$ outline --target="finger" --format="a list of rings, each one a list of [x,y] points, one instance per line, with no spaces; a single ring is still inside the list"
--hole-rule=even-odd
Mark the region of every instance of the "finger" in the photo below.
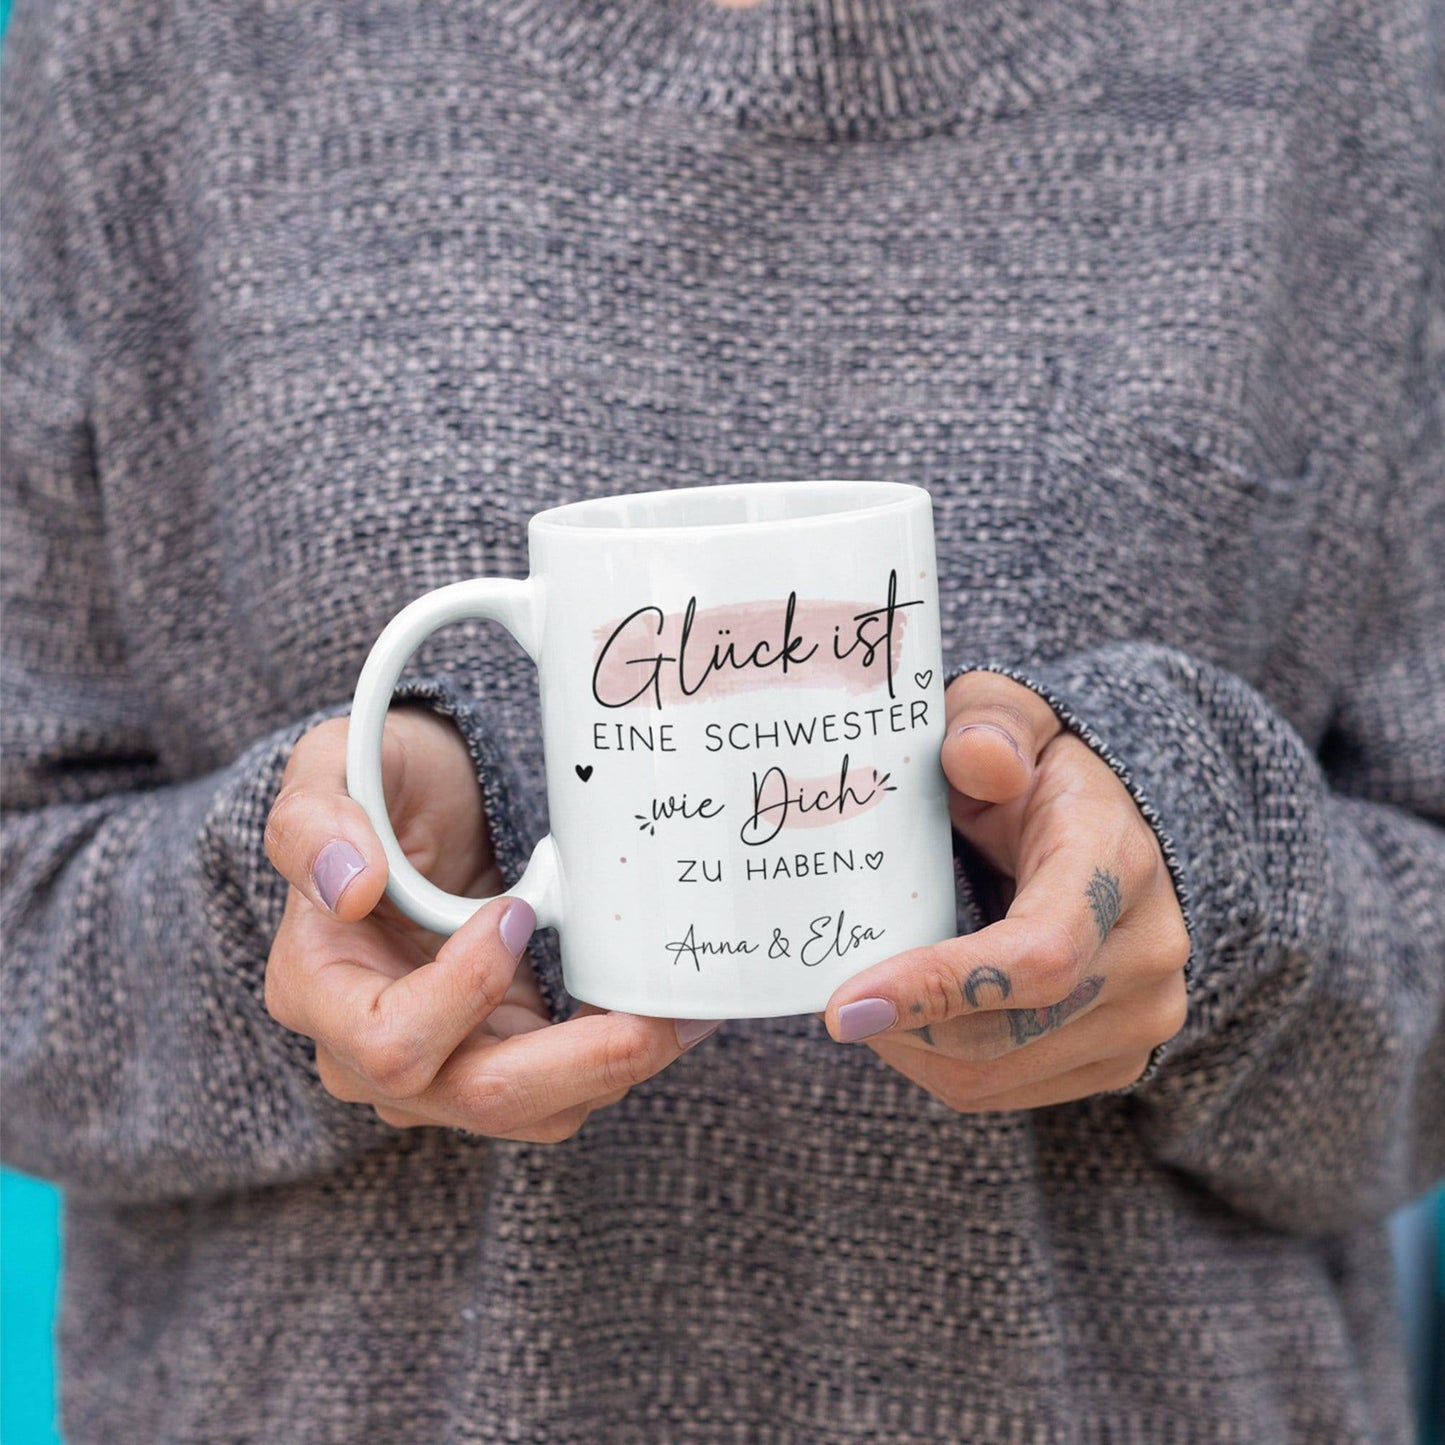
[[[422,1116],[409,1113],[407,1111],[387,1106],[374,1106],[374,1112],[386,1123],[397,1128],[406,1128],[434,1126],[436,1122]]]
[[[718,1020],[680,1020],[673,1020],[679,1027],[678,1038],[682,1045],[682,1053],[687,1051],[717,1030]],[[579,1105],[586,1114],[593,1114],[602,1108],[609,1108],[614,1104],[620,1104],[631,1092],[632,1085],[628,1084]],[[496,1036],[509,1039],[510,1033],[530,1032],[534,1029],[548,1026],[548,1020],[533,1020],[527,1029],[496,1029]],[[578,1004],[575,1020],[599,1015],[608,1011],[589,1003]],[[537,1135],[529,1132],[537,1126],[529,1126],[529,1129],[500,1134],[499,1139],[536,1139]],[[555,1118],[572,1118],[576,1110],[565,1110]],[[495,1020],[508,1010],[505,1003],[494,1015]],[[563,1137],[572,1137],[570,1133]]]
[[[578,1016],[556,1025],[480,1047],[470,1044],[448,1060],[419,1104],[444,1115],[456,1125],[486,1135],[501,1136],[632,1087],[658,1073],[684,1051],[674,1020],[613,1012]]]
[[[620,1102],[631,1092],[631,1085],[621,1087],[591,1101],[589,1106],[591,1110],[608,1107]],[[584,1003],[580,1005],[572,1017],[582,1017],[604,1014],[606,1011],[594,1005]],[[679,1033],[679,1040],[684,1044],[683,1052],[691,1048],[694,1042],[701,1042],[700,1038],[694,1039],[689,1034],[685,1037],[683,1033]]]
[[[424,1112],[426,1101],[394,1101],[379,1098],[375,1085],[343,1063],[321,1045],[316,1051],[317,1071],[323,1085],[333,1096],[345,1102],[370,1105],[384,1121],[396,1128],[432,1127],[458,1127],[454,1116],[444,1110],[434,1113]],[[575,1134],[581,1126],[597,1110],[618,1104],[631,1090],[627,1088],[622,1088],[550,1117],[494,1136],[536,1142],[558,1142]]]
[[[552,1021],[549,1009],[542,996],[535,971],[528,957],[524,953],[502,1001],[479,1027],[486,1033],[499,1038],[550,1026]]]
[[[329,1093],[344,1102],[369,1105],[383,1121],[396,1128],[409,1128],[441,1125],[444,1121],[413,1110],[399,1103],[379,1098],[376,1086],[342,1062],[324,1046],[317,1045],[316,1064],[319,1078]]]
[[[975,1113],[1016,1111],[1055,1106],[1126,1088],[1137,1082],[1148,1066],[1153,1051],[1147,1051],[1130,1057],[1101,1060],[1061,1076],[1031,1084],[1016,1091],[1003,1093],[978,1100],[963,1108],[959,1112]]]
[[[329,1093],[343,1102],[370,1105],[388,1122],[397,1127],[413,1127],[436,1123],[440,1121],[402,1107],[400,1102],[381,1098],[374,1083],[353,1070],[322,1044],[316,1047],[316,1066],[319,1079]]]
[[[997,804],[980,804],[953,791],[949,796],[953,827],[990,865],[1010,879],[1023,880],[1048,849],[1082,842],[1081,822],[1099,824],[1092,814],[1108,814],[1103,824],[1109,832],[1128,830],[1135,834],[1141,851],[1158,854],[1157,846],[1135,803],[1111,769],[1078,737],[1063,732],[1046,745],[1037,761],[1030,787],[1019,798]]]
[[[363,930],[346,930],[316,914],[337,935],[330,944],[349,952],[315,951],[307,945],[318,929],[297,929],[296,954],[268,971],[268,1008],[285,1026],[313,1038],[356,1074],[371,1082],[381,1099],[404,1100],[418,1097],[436,1077],[449,1057],[505,1000],[536,919],[525,901],[503,896],[485,905],[442,945],[433,959],[396,976],[390,961],[366,957],[379,949],[378,936]]]
[[[831,1035],[839,1042],[851,1043],[883,1033],[937,1026],[952,1018],[984,1009],[1046,1008],[1063,1003],[1082,982],[1098,943],[1067,922],[1009,917],[976,933],[902,953],[847,980],[830,999],[824,1016]]]
[[[575,1136],[597,1110],[616,1100],[599,1100],[590,1105],[580,1106],[519,1128],[487,1137],[521,1142],[544,1143],[560,1143]],[[420,1115],[390,1105],[376,1105],[373,1110],[385,1122],[397,1128],[430,1127],[458,1127],[444,1121]]]
[[[571,1138],[580,1130],[595,1111],[595,1107],[582,1106],[511,1131],[489,1137],[522,1142],[545,1143],[559,1143]],[[454,1127],[446,1121],[414,1113],[396,1106],[379,1104],[373,1106],[375,1113],[387,1124],[400,1129],[420,1127]]]
[[[283,775],[282,785],[267,818],[264,841],[266,854],[278,872],[316,906],[350,922],[366,916],[382,898],[388,873],[382,844],[360,804],[348,795],[346,780],[347,718],[335,718],[319,724],[297,742]],[[392,730],[384,733],[382,749],[383,779],[390,777],[389,795],[404,771],[404,746]]]
[[[972,672],[959,677],[949,687],[945,698],[949,729],[942,748],[942,764],[951,786],[964,797],[983,802],[1002,802],[1021,796],[1029,786],[1035,764],[1046,745],[1062,731],[1062,723],[1047,702],[1035,692],[1008,678],[988,672]]]
[[[1152,1049],[1097,1059],[1066,1072],[1033,1078],[1015,1088],[974,1087],[956,1074],[959,1066],[955,1061],[912,1053],[898,1059],[888,1058],[890,1064],[956,1113],[967,1114],[1024,1110],[1057,1105],[1131,1086],[1143,1074],[1152,1056]]]
[[[398,1101],[379,1099],[375,1084],[344,1064],[321,1045],[316,1050],[318,1072],[327,1090],[344,1101],[370,1104],[384,1121],[398,1128],[429,1126],[461,1128],[480,1133],[475,1120],[462,1115],[434,1089],[414,1099]],[[489,1137],[533,1142],[554,1143],[573,1137],[596,1111],[616,1105],[629,1095],[631,1084],[567,1107],[548,1117],[527,1120],[514,1128],[500,1129]],[[496,1038],[475,1037],[454,1056],[459,1074],[497,1046]],[[604,1015],[601,1010],[586,1004],[579,1006],[578,1017]],[[548,1026],[539,1021],[537,1027]]]
[[[971,1064],[987,1065],[1019,1051],[1028,1051],[1031,1060],[1020,1066],[1026,1070],[1059,1069],[1073,1064],[1059,1061],[1053,1039],[1067,1028],[1067,1047],[1080,1049],[1086,1057],[1097,1042],[1100,1052],[1133,1043],[1150,1048],[1172,1037],[1183,1025],[1186,1000],[1183,965],[1185,955],[1166,919],[1148,920],[1138,912],[1116,930],[1097,955],[1091,972],[1058,1004],[1032,1008],[989,1008],[936,1023],[880,1035],[872,1042],[889,1042]],[[1098,1036],[1094,1021],[1113,1009],[1110,1036]]]
[[[562,1111],[555,1115],[523,1125],[517,1129],[499,1134],[493,1137],[527,1142],[558,1143],[574,1137],[596,1114],[616,1104],[626,1097],[630,1090],[622,1090]]]
[[[901,1046],[927,1050],[938,1056],[976,1064],[987,1064],[1041,1040],[1099,1006],[1106,983],[1106,963],[1101,960],[1099,972],[1088,975],[1063,1000],[1048,1006],[989,1009],[931,1024],[918,1025],[875,1036],[870,1042],[895,1039]]]
[[[560,1143],[575,1136],[598,1109],[608,1101],[597,1101],[591,1105],[581,1106],[519,1128],[489,1137],[522,1142],[545,1143]],[[420,1127],[458,1127],[448,1121],[416,1113],[395,1105],[375,1104],[373,1110],[385,1123],[400,1129]]]
[[[1093,971],[1098,949],[1130,904],[1157,891],[1162,863],[1156,840],[1109,769],[1082,771],[1065,760],[1052,762],[1035,793],[1036,812],[1027,823],[1019,850],[1019,884],[1006,918],[976,933],[897,955],[847,980],[832,996],[825,1016],[834,1038],[850,1043],[882,1031],[934,1025],[981,1008],[1046,1008],[1064,1003]]]
[[[1097,1001],[1071,1012],[1030,1011],[1025,1046],[1007,1050],[992,1059],[959,1059],[938,1048],[924,1048],[911,1038],[885,1035],[870,1041],[870,1046],[891,1064],[958,1107],[1003,1097],[1019,1097],[1081,1072],[1112,1067],[1133,1069],[1129,1082],[1141,1072],[1144,1062],[1183,1025],[1185,1000],[1182,981],[1150,982],[1145,988],[1114,993],[1112,984],[1096,995]]]

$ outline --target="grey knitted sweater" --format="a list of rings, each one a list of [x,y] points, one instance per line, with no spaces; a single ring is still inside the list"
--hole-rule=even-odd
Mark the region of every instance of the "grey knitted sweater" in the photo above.
[[[1381,1219],[1445,1168],[1445,527],[1440,442],[1440,85],[1428,0],[773,0],[736,12],[693,0],[65,0],[16,10],[4,71],[4,1158],[67,1187],[62,1396],[69,1440],[83,1442],[1236,1442],[1404,1441],[1409,1434]],[[1038,1112],[959,1116],[813,1017],[734,1022],[557,1147],[394,1129],[320,1088],[308,1044],[268,1018],[261,979],[285,892],[262,852],[263,823],[293,741],[346,703],[382,623],[420,591],[473,574],[524,574],[526,517],[544,504],[622,489],[795,476],[869,476],[921,482],[935,502],[949,666],[1007,667],[1039,688],[1125,779],[1166,845],[1193,933],[1188,1024],[1137,1089]],[[508,879],[544,826],[534,672],[499,630],[467,625],[443,632],[416,659],[407,687],[456,718],[471,744]],[[550,933],[533,947],[550,1009],[569,1012]],[[960,928],[986,921],[960,858]]]

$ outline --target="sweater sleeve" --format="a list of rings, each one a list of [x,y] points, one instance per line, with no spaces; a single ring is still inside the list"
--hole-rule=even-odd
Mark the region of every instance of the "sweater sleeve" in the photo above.
[[[1135,1122],[1155,1155],[1251,1218],[1297,1233],[1331,1233],[1383,1215],[1445,1174],[1445,437],[1445,130],[1438,54],[1427,117],[1435,161],[1421,209],[1424,264],[1401,368],[1395,418],[1382,417],[1380,433],[1391,445],[1371,518],[1376,538],[1361,605],[1337,657],[1332,712],[1313,747],[1247,680],[1175,648],[1120,640],[1038,665],[996,667],[1038,690],[1124,781],[1161,841],[1191,933],[1186,1023],[1128,1095]],[[1304,599],[1301,626],[1317,626]]]
[[[55,438],[38,420],[46,404],[15,386],[4,453],[5,565],[0,849],[4,1048],[0,1053],[0,1091],[5,1101],[0,1152],[9,1164],[76,1190],[128,1201],[206,1193],[286,1181],[328,1170],[395,1135],[370,1109],[337,1101],[319,1084],[311,1042],[280,1027],[265,1010],[262,981],[288,889],[264,853],[265,822],[294,743],[322,719],[347,713],[345,701],[322,707],[259,739],[235,761],[201,778],[165,780],[145,731],[145,693],[125,674],[105,587],[101,539],[92,512],[36,497],[37,465],[51,465],[53,445],[35,454],[29,442]],[[472,749],[502,870],[514,880],[521,852],[486,721],[447,677],[405,678],[396,699],[419,699],[456,718]],[[29,557],[44,557],[44,572],[27,577]]]
[[[395,1136],[368,1107],[340,1103],[319,1084],[311,1041],[285,1030],[267,1014],[262,993],[266,962],[284,905],[287,887],[265,857],[263,829],[296,739],[326,717],[345,714],[345,704],[321,709],[261,739],[227,767],[185,782],[157,784],[123,713],[132,703],[111,679],[28,672],[16,662],[7,628],[5,661],[3,871],[0,913],[4,926],[3,1154],[7,1163],[79,1191],[130,1201],[216,1192],[279,1182],[321,1173]],[[474,754],[492,746],[485,724],[447,678],[403,680],[397,699],[420,699],[461,721]],[[505,798],[490,783],[483,789],[493,833],[508,839],[509,878],[519,872]]]
[[[1187,1021],[1131,1092],[1138,1126],[1159,1158],[1196,1179],[1241,1212],[1284,1230],[1325,1233],[1383,1215],[1445,1173],[1445,709],[1445,488],[1440,484],[1438,421],[1383,518],[1376,605],[1359,623],[1355,662],[1347,668],[1333,725],[1316,752],[1252,686],[1226,670],[1166,647],[1120,641],[1034,668],[995,667],[1038,691],[1122,778],[1156,831],[1169,862],[1191,934]]]
[[[83,331],[74,289],[62,159],[42,16],[25,11],[7,39],[3,93],[4,196],[0,198],[0,357],[5,389],[0,475],[4,503],[0,739],[4,1047],[0,1056],[5,1161],[79,1191],[133,1201],[257,1186],[320,1172],[395,1136],[369,1108],[339,1103],[318,1082],[311,1042],[280,1028],[265,1010],[262,979],[287,892],[263,850],[266,818],[294,743],[322,719],[347,712],[345,699],[305,712],[209,775],[169,777],[154,745],[146,689],[129,668],[125,632],[108,567],[102,491],[94,464]],[[515,834],[500,760],[485,719],[448,677],[411,678],[398,687],[398,698],[420,698],[458,721],[474,755],[499,860],[509,881],[519,873],[524,844]]]

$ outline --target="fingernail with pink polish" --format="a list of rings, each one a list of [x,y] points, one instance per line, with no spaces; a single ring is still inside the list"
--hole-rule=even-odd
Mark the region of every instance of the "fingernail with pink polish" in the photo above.
[[[866,998],[841,1006],[838,1016],[838,1028],[841,1042],[857,1042],[891,1028],[897,1021],[898,1015],[896,1007],[891,1001],[880,998]]]
[[[698,1020],[680,1019],[675,1022],[679,1044],[685,1049],[690,1047],[713,1034],[720,1026],[721,1020]]]
[[[958,728],[951,734],[955,737],[961,737],[970,733],[991,735],[1003,739],[1015,754],[1022,759],[1022,754],[1018,742],[1009,732],[995,725],[982,723],[969,723]]]
[[[334,912],[342,895],[348,886],[365,868],[365,859],[358,849],[344,839],[335,839],[325,845],[318,854],[312,868],[312,879],[317,892],[326,907]]]
[[[534,910],[524,899],[514,899],[504,912],[498,926],[498,931],[501,942],[514,959],[519,959],[536,928],[536,918]]]

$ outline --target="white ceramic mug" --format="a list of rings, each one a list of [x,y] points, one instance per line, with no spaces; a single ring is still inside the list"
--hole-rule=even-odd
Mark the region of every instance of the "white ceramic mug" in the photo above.
[[[944,733],[944,693],[931,499],[924,489],[896,483],[842,480],[723,485],[592,499],[540,512],[529,523],[530,578],[466,580],[428,593],[404,609],[381,633],[358,681],[348,734],[347,785],[376,828],[387,852],[389,897],[414,921],[449,935],[487,901],[448,894],[424,878],[403,855],[386,814],[380,764],[382,730],[394,687],[411,654],[434,629],[460,618],[491,618],[506,627],[538,665],[551,833],[539,842],[513,894],[532,904],[540,925],[559,928],[565,987],[578,1001],[651,1016],[740,1018],[818,1012],[843,979],[901,950],[951,937],[956,927],[948,793],[938,754]]]

